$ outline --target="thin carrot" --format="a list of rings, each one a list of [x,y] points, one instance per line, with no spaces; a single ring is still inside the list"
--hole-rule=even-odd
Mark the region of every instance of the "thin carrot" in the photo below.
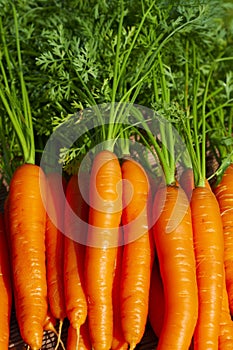
[[[66,190],[65,222],[65,245],[64,250],[65,254],[64,267],[64,281],[65,293],[66,313],[72,327],[78,332],[79,332],[81,325],[85,322],[87,315],[87,303],[85,294],[84,279],[84,272],[85,268],[84,264],[85,258],[85,245],[80,243],[78,238],[80,233],[84,238],[86,234],[85,230],[86,226],[80,226],[80,221],[76,219],[78,218],[82,219],[86,223],[88,219],[88,205],[82,196],[78,182],[78,175],[73,175],[68,182]]]
[[[149,307],[148,316],[150,324],[156,336],[159,338],[162,328],[164,318],[165,308],[165,302],[163,284],[159,268],[159,262],[155,259],[152,270],[151,277],[150,287],[149,302]]]
[[[121,219],[122,209],[122,186],[121,182],[122,178],[120,164],[115,154],[110,151],[104,150],[96,154],[92,165],[90,183],[90,204],[88,234],[88,241],[86,249],[86,255],[85,276],[88,306],[89,329],[92,345],[95,350],[110,350],[113,336],[113,317],[112,294],[114,270],[117,253],[117,247],[119,236],[119,227]]]
[[[65,201],[63,200],[62,195],[58,190],[59,184],[62,180],[64,189],[65,189],[65,181],[59,173],[50,173],[46,175],[47,183],[47,201],[46,230],[45,238],[46,248],[46,269],[47,277],[48,299],[50,311],[54,318],[59,320],[59,331],[58,344],[60,339],[63,322],[66,315],[64,288],[63,268],[64,262],[64,238],[63,234]]]
[[[121,321],[120,302],[121,281],[122,267],[123,245],[122,246],[123,236],[123,231],[121,227],[120,228],[119,239],[119,243],[115,265],[113,285],[112,295],[113,305],[113,337],[111,349],[114,350],[127,350],[128,348],[128,344],[125,339],[123,334]]]
[[[165,305],[165,309],[164,320],[158,344],[158,349],[174,349],[174,343],[177,350],[187,350],[190,346],[194,330],[196,325],[198,312],[198,296],[196,276],[191,215],[187,197],[183,189],[173,185],[158,189],[154,200],[153,213],[156,221],[153,227],[154,236],[159,262],[161,275],[164,289]]]
[[[220,209],[222,222],[223,226],[224,244],[224,260],[226,279],[226,284],[229,301],[229,305],[231,314],[233,315],[233,203],[233,165],[231,163],[225,171],[222,177],[221,181],[214,190],[214,193],[217,199]]]
[[[32,350],[37,350],[41,348],[43,336],[43,328],[47,312],[47,287],[46,276],[45,253],[45,233],[46,213],[41,194],[46,192],[45,177],[43,172],[40,167],[32,164],[24,164],[17,169],[14,174],[10,184],[9,207],[10,241],[10,247],[12,263],[14,296],[16,311],[16,315],[23,340],[29,345]]]
[[[1,300],[0,317],[0,346],[1,350],[6,350],[9,348],[10,326],[10,320],[12,305],[12,288],[10,268],[10,257],[9,255],[6,234],[4,224],[4,216],[0,211],[0,296]]]
[[[150,278],[153,256],[153,244],[148,214],[150,209],[150,184],[146,173],[142,166],[137,162],[130,158],[126,158],[122,164],[123,194],[123,202],[122,225],[124,232],[124,244],[122,267],[121,292],[121,307],[122,327],[125,338],[129,345],[130,349],[134,349],[141,340],[144,333],[147,320],[149,299]]]
[[[194,334],[194,350],[218,349],[218,340],[223,284],[223,232],[220,212],[217,200],[211,190],[207,187],[196,187],[193,192],[190,204],[191,208],[194,239],[194,248],[196,260],[196,270],[198,287],[199,303],[198,319]]]
[[[90,340],[88,325],[88,319],[86,319],[85,323],[81,325],[80,329],[80,333],[77,338],[77,330],[75,329],[70,325],[69,325],[67,338],[66,349],[67,350],[74,350],[76,347],[77,342],[78,344],[78,349],[81,350],[92,350],[92,346]],[[79,340],[78,338],[79,336]]]

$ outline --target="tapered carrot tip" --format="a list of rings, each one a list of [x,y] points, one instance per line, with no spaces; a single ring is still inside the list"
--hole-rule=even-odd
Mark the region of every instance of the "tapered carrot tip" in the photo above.
[[[130,343],[130,347],[129,350],[134,350],[136,348],[136,344],[132,343],[131,345]]]

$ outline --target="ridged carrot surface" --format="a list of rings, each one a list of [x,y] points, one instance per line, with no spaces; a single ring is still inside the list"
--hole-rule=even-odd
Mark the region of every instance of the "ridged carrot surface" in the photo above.
[[[122,225],[124,232],[124,245],[122,266],[121,289],[121,309],[122,327],[125,338],[129,345],[130,349],[134,349],[141,340],[144,333],[147,320],[149,299],[150,278],[153,256],[153,243],[150,228],[149,210],[151,210],[150,203],[150,184],[146,173],[142,166],[131,158],[126,158],[122,164],[123,194],[123,202]]]
[[[154,201],[153,210],[153,214],[156,219],[153,229],[154,236],[163,284],[164,289],[165,307],[164,321],[158,343],[158,350],[167,350],[176,348],[178,350],[186,350],[189,348],[197,320],[198,310],[198,295],[196,275],[196,267],[194,251],[191,213],[187,197],[183,189],[175,186],[166,186],[157,191]]]
[[[194,334],[194,350],[218,350],[218,339],[222,297],[223,283],[223,257],[224,253],[223,246],[223,233],[222,224],[219,207],[216,198],[212,192],[208,187],[196,187],[193,192],[190,204],[191,206],[194,241],[194,247],[196,262],[196,269],[198,289],[199,301],[198,319]]]
[[[119,237],[119,227],[121,219],[122,207],[121,168],[118,160],[114,153],[106,150],[100,152],[95,156],[91,171],[90,184],[90,205],[89,218],[88,241],[86,249],[85,273],[85,277],[88,305],[88,309],[89,329],[92,345],[95,350],[110,350],[113,337],[113,315],[112,294],[114,270],[117,253],[117,245]]]
[[[14,174],[10,185],[9,206],[10,242],[10,247],[12,264],[14,296],[17,320],[19,325],[21,335],[24,341],[30,346],[31,350],[37,350],[41,348],[43,336],[43,328],[47,313],[47,287],[46,276],[45,253],[45,233],[46,213],[41,194],[46,192],[45,177],[40,167],[30,164],[24,164],[17,169]]]

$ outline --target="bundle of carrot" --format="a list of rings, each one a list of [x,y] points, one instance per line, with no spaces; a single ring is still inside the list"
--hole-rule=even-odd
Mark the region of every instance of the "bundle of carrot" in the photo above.
[[[9,319],[12,306],[11,291],[21,337],[30,350],[42,349],[44,331],[53,331],[57,337],[55,348],[109,350],[134,349],[140,346],[148,320],[158,339],[157,349],[202,350],[233,349],[233,300],[231,268],[232,262],[232,163],[210,137],[208,141],[216,155],[221,158],[217,175],[228,166],[217,186],[212,189],[207,179],[206,160],[208,131],[218,124],[226,126],[224,147],[232,154],[232,109],[228,120],[225,119],[225,108],[231,106],[229,100],[221,106],[215,106],[214,98],[220,90],[209,93],[211,78],[216,60],[207,75],[201,76],[196,43],[187,39],[184,64],[184,103],[180,111],[181,118],[166,118],[167,107],[173,105],[169,82],[165,79],[167,67],[161,49],[175,33],[197,20],[193,17],[187,22],[179,24],[166,36],[161,36],[148,51],[131,87],[127,89],[124,74],[138,37],[143,30],[143,25],[155,3],[143,10],[143,16],[125,55],[121,56],[123,23],[126,12],[121,0],[118,21],[118,34],[116,42],[114,70],[110,97],[111,103],[102,106],[96,105],[92,91],[84,81],[82,95],[93,107],[73,117],[73,136],[78,128],[84,130],[85,136],[76,142],[81,150],[83,139],[88,149],[73,164],[71,174],[47,171],[54,161],[54,154],[48,155],[45,168],[36,159],[34,131],[28,93],[24,79],[16,11],[13,5],[18,58],[14,65],[18,67],[22,104],[17,102],[15,86],[9,84],[8,74],[12,74],[12,64],[7,46],[3,50],[8,69],[1,64],[2,76],[0,98],[6,111],[17,141],[21,162],[12,175],[4,213],[4,227],[0,230],[1,236],[0,254],[1,288],[4,300],[0,315],[5,327],[0,338],[7,349],[9,341]],[[149,75],[151,79],[152,94],[163,112],[163,117],[142,107],[133,105]],[[64,320],[68,321],[68,336],[65,345],[61,339]],[[89,167],[83,173],[82,164],[86,155]],[[60,143],[63,158],[69,153],[64,153]],[[114,103],[120,95],[120,104]],[[153,155],[153,161],[147,160]]]

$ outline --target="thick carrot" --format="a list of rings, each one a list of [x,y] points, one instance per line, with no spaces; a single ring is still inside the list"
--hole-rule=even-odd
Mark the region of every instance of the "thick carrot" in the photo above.
[[[224,260],[226,279],[226,284],[229,301],[230,311],[233,316],[233,165],[231,163],[225,171],[221,180],[217,187],[214,189],[214,193],[217,199],[220,209],[222,222],[223,226],[224,246]]]
[[[16,310],[16,315],[18,322],[21,335],[24,341],[29,345],[32,350],[37,350],[41,348],[43,336],[43,328],[47,312],[47,287],[46,276],[45,253],[45,235],[46,213],[44,205],[42,200],[41,193],[46,194],[45,176],[41,168],[32,164],[24,164],[17,169],[14,174],[10,185],[9,206],[10,242],[10,247],[12,263],[14,298]]]
[[[229,306],[227,290],[226,288],[225,271],[223,271],[223,283],[222,298],[222,302],[220,318],[220,323],[218,339],[218,349],[221,350],[229,350],[233,349],[233,322],[231,318]]]
[[[66,192],[65,223],[65,248],[64,277],[66,312],[71,325],[76,331],[78,333],[81,325],[85,322],[87,315],[87,302],[85,294],[84,280],[85,260],[85,245],[79,242],[80,233],[84,238],[88,227],[80,224],[79,218],[86,222],[88,221],[88,205],[82,196],[78,182],[78,175],[73,175],[70,179],[67,185]]]
[[[152,270],[151,277],[150,287],[149,304],[149,308],[148,315],[150,324],[156,336],[159,338],[162,328],[164,318],[165,308],[165,302],[163,284],[159,268],[159,264],[157,260],[158,259],[155,259]]]
[[[92,350],[92,346],[90,340],[88,325],[88,319],[86,319],[85,323],[81,325],[80,329],[80,333],[77,337],[77,331],[70,325],[69,325],[67,338],[66,349],[67,350],[75,350],[78,342],[78,349],[81,350]]]
[[[1,300],[0,315],[0,346],[1,350],[7,350],[9,347],[10,325],[10,320],[12,305],[12,289],[10,267],[10,257],[9,255],[6,234],[4,224],[4,216],[0,211],[0,296]]]
[[[64,289],[63,267],[64,263],[64,237],[63,233],[64,219],[65,202],[63,199],[62,195],[58,190],[59,184],[63,180],[65,188],[65,182],[61,175],[57,173],[49,173],[47,176],[47,184],[48,188],[47,195],[47,203],[46,232],[46,266],[47,278],[48,298],[50,311],[54,318],[60,320],[60,324],[61,326],[66,315]]]
[[[121,321],[120,302],[121,302],[120,297],[121,285],[122,263],[123,247],[122,243],[123,239],[123,231],[121,227],[120,228],[119,238],[120,240],[118,248],[116,260],[115,265],[113,285],[112,295],[113,303],[113,337],[111,349],[114,350],[127,350],[128,348],[128,344],[125,339],[123,334]]]
[[[150,278],[153,256],[153,245],[152,234],[150,230],[150,221],[148,215],[151,208],[150,203],[150,184],[146,172],[140,164],[132,159],[127,158],[123,161],[122,168],[123,190],[123,202],[122,225],[124,232],[124,239],[125,243],[123,252],[122,267],[121,292],[121,307],[122,327],[124,336],[130,347],[130,349],[134,349],[141,339],[144,333],[147,320],[149,299]]]
[[[156,246],[164,289],[165,309],[164,320],[157,348],[166,350],[173,349],[186,350],[189,348],[197,320],[198,310],[198,297],[195,260],[193,242],[193,238],[191,214],[187,197],[183,189],[172,185],[157,190],[153,205],[153,214],[156,221],[153,227],[154,238]]]
[[[217,200],[211,190],[207,187],[196,187],[193,192],[190,204],[191,208],[194,239],[194,248],[196,260],[196,271],[198,287],[199,303],[198,319],[194,334],[194,349],[203,350],[209,349],[213,350],[218,348],[218,340],[220,316],[223,284],[223,232],[220,212]]]
[[[92,345],[95,350],[110,350],[113,336],[113,317],[112,294],[114,270],[117,253],[117,247],[119,236],[119,227],[121,219],[122,209],[122,186],[121,182],[122,178],[120,164],[115,154],[106,150],[104,150],[95,155],[91,171],[90,186],[90,204],[88,234],[88,241],[86,249],[86,261],[85,270],[88,307],[89,328]]]

